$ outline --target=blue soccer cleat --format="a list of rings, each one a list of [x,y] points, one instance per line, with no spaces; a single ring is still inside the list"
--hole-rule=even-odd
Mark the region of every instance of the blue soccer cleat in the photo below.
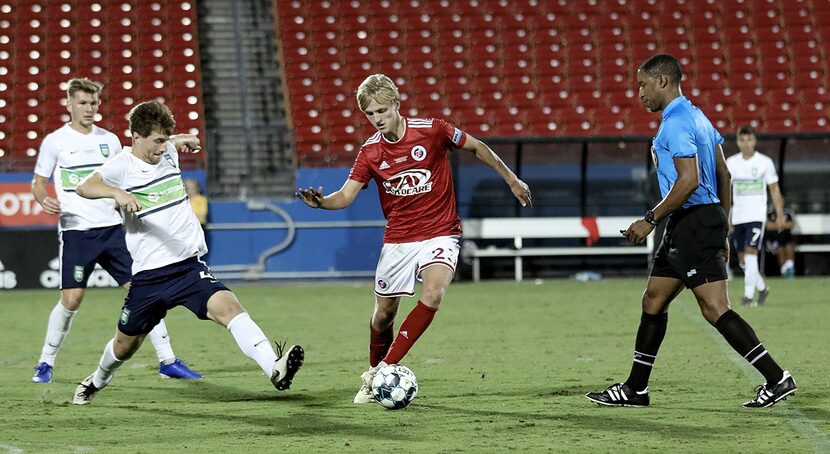
[[[164,362],[160,363],[159,373],[162,378],[172,378],[186,380],[198,380],[203,378],[203,375],[190,369],[184,362],[177,358],[173,363],[165,365]]]
[[[42,362],[35,367],[35,373],[32,379],[32,383],[51,383],[53,374],[53,367],[45,362]]]

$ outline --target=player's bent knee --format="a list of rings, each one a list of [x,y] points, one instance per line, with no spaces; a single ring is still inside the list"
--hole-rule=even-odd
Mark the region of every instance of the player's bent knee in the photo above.
[[[139,348],[145,336],[144,335],[138,336],[129,336],[118,331],[115,338],[115,341],[113,345],[113,352],[118,360],[123,361],[128,361]]]
[[[207,303],[207,312],[208,318],[226,327],[232,319],[238,315],[245,312],[245,310],[232,292],[226,290],[222,290],[211,296]]]

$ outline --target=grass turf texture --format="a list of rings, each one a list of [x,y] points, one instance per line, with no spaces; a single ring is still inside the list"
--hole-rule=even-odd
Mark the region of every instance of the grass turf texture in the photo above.
[[[145,344],[88,407],[69,405],[76,383],[94,370],[104,345],[114,331],[124,293],[119,290],[90,289],[57,360],[54,383],[43,385],[29,383],[42,343],[47,317],[57,298],[57,291],[0,291],[0,346],[0,451],[25,452],[277,452],[335,451],[476,452],[509,451],[637,452],[645,450],[699,452],[824,452],[830,450],[830,390],[827,279],[799,279],[792,281],[770,279],[771,295],[766,308],[738,308],[779,362],[793,373],[800,387],[797,395],[769,409],[749,410],[740,406],[764,379],[737,356],[700,315],[690,292],[685,290],[670,310],[668,333],[657,360],[650,387],[653,405],[646,409],[604,408],[588,402],[582,394],[627,378],[645,279],[624,279],[582,283],[573,281],[460,283],[452,284],[432,326],[403,361],[419,377],[419,398],[406,410],[388,411],[377,405],[352,405],[366,363],[369,319],[373,304],[370,282],[353,285],[236,285],[231,287],[271,339],[303,344],[307,359],[289,392],[277,393],[255,363],[242,355],[227,331],[212,322],[199,321],[183,307],[169,312],[167,322],[175,353],[207,378],[199,383],[159,379],[153,346]],[[403,299],[396,329],[416,300]],[[740,282],[733,282],[730,291],[733,303],[740,301]]]

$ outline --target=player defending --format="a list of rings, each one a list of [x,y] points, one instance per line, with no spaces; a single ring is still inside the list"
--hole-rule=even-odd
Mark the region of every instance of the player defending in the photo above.
[[[739,262],[744,270],[744,295],[741,306],[752,306],[755,290],[758,290],[757,306],[764,305],[769,293],[759,263],[759,250],[763,251],[765,223],[767,208],[767,186],[771,195],[776,219],[783,221],[775,221],[774,229],[779,232],[784,229],[784,202],[778,184],[778,178],[773,161],[767,156],[756,151],[757,140],[754,126],[743,126],[737,132],[737,142],[740,152],[728,158],[726,162],[732,178],[732,206],[730,222],[730,231]]]
[[[94,124],[100,103],[101,84],[85,78],[69,80],[67,87],[67,107],[71,121],[45,138],[41,145],[34,173],[32,192],[46,213],[59,216],[61,297],[49,316],[46,334],[39,362],[32,379],[33,383],[51,383],[57,355],[83,299],[88,280],[98,262],[119,285],[128,291],[132,261],[126,246],[122,219],[113,200],[86,200],[76,194],[76,187],[83,178],[123,150],[116,135],[99,127]],[[162,377],[186,379],[199,379],[203,376],[190,369],[174,355],[164,320],[149,333],[160,362],[160,373]],[[55,183],[57,200],[47,194],[47,182],[53,176]],[[175,144],[182,145],[189,139],[182,135]]]
[[[604,391],[586,393],[587,398],[601,405],[646,407],[649,403],[648,379],[667,328],[667,313],[670,303],[683,289],[684,285],[692,290],[705,319],[717,329],[730,345],[765,377],[766,383],[760,386],[756,398],[742,404],[749,408],[768,407],[796,391],[796,384],[789,372],[782,370],[759,340],[750,325],[730,308],[727,290],[726,258],[728,253],[726,212],[730,209],[730,178],[721,146],[723,139],[703,113],[681,94],[680,85],[682,74],[679,62],[672,55],[658,54],[645,61],[638,69],[639,98],[652,113],[662,111],[662,123],[652,145],[652,153],[663,199],[623,233],[626,239],[641,244],[661,220],[668,217],[665,235],[655,258],[642,300],[643,311],[637,336],[631,373],[625,382],[611,385]]]
[[[95,395],[110,382],[115,371],[137,351],[146,335],[173,307],[184,305],[200,319],[210,319],[228,328],[244,354],[256,361],[278,390],[288,389],[304,358],[303,348],[292,345],[285,354],[277,355],[263,332],[247,313],[230,290],[212,275],[206,264],[198,259],[207,252],[203,231],[187,199],[179,167],[178,152],[168,141],[176,124],[168,108],[159,102],[144,102],[130,111],[129,118],[133,146],[95,170],[77,189],[80,196],[91,199],[114,199],[124,214],[127,245],[133,257],[132,282],[119,319],[115,337],[106,344],[97,370],[80,383],[73,397],[73,404],[88,404]]]
[[[379,131],[364,143],[346,181],[339,190],[324,197],[322,188],[299,189],[296,196],[310,207],[332,210],[345,208],[353,202],[361,189],[367,187],[370,179],[375,179],[387,225],[375,279],[376,304],[370,323],[369,370],[362,374],[363,383],[354,400],[355,404],[372,402],[371,381],[378,368],[385,364],[398,364],[429,326],[454,275],[459,251],[460,219],[457,213],[448,153],[455,147],[474,153],[476,157],[496,170],[505,180],[515,196],[523,206],[531,206],[531,194],[527,185],[517,177],[488,146],[441,119],[407,119],[400,114],[400,96],[397,88],[390,78],[379,73],[366,78],[357,89],[357,104],[368,120]],[[416,279],[423,281],[420,300],[403,322],[393,342],[393,325],[401,296],[414,296]]]

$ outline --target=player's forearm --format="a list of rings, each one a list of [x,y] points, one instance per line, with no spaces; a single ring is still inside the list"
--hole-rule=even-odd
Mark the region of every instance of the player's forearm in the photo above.
[[[84,198],[91,199],[111,198],[116,199],[119,193],[123,192],[123,191],[108,185],[102,181],[93,178],[89,178],[76,188],[77,194]]]
[[[773,206],[776,214],[776,219],[785,220],[784,211],[784,202],[783,197],[780,191],[777,186],[771,191],[771,193]]]
[[[481,141],[475,148],[474,153],[476,158],[493,168],[509,185],[517,179],[517,177],[514,173],[492,149]]]
[[[32,193],[38,203],[42,206],[45,202],[45,200],[48,196],[47,188],[45,182],[41,180],[36,178],[32,183]]]
[[[653,208],[654,216],[655,220],[660,221],[662,220],[678,209],[681,208],[698,187],[697,181],[689,178],[679,178],[672,187],[670,191],[666,194],[666,197]]]
[[[336,210],[341,209],[347,207],[350,203],[340,190],[326,196],[321,199],[320,204],[318,208],[328,210]]]

